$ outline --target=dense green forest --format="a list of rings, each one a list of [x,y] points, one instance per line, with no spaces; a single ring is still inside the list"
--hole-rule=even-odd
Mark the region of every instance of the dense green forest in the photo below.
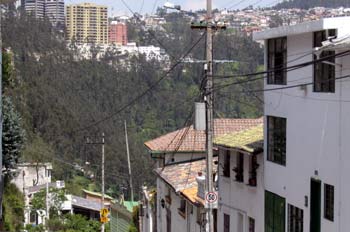
[[[326,7],[330,8],[345,7],[350,7],[350,2],[347,0],[306,0],[308,1],[302,0],[290,0],[288,1],[284,1],[278,4],[273,8],[277,9],[296,8],[307,9],[315,7]]]
[[[21,116],[21,124],[26,133],[25,141],[20,160],[34,162],[51,161],[54,165],[54,179],[63,179],[74,185],[77,175],[89,177],[98,191],[100,180],[101,145],[86,145],[87,135],[99,142],[104,132],[106,141],[106,171],[107,193],[116,196],[128,185],[125,143],[123,125],[125,119],[128,124],[128,128],[135,192],[139,193],[142,183],[154,185],[154,178],[152,174],[153,162],[143,145],[145,141],[182,127],[194,106],[193,100],[200,94],[199,87],[203,80],[203,64],[179,64],[169,75],[147,94],[128,107],[122,108],[150,87],[166,73],[167,65],[156,60],[148,61],[142,56],[128,58],[108,55],[100,60],[77,59],[77,52],[73,47],[69,49],[62,33],[55,31],[46,20],[37,20],[9,9],[5,14],[2,23],[3,46],[13,54],[14,70],[11,89],[5,93]],[[205,38],[200,31],[191,31],[189,21],[180,14],[173,13],[165,15],[168,23],[164,26],[164,30],[148,31],[139,23],[129,23],[129,39],[135,41],[142,45],[163,45],[170,56],[172,64],[202,37],[200,42],[188,56],[198,59],[205,58]],[[262,48],[250,39],[231,32],[216,32],[214,39],[214,59],[236,59],[237,63],[215,64],[215,72],[221,75],[254,72],[260,67],[263,61]],[[215,96],[215,117],[259,117],[262,113],[262,102],[259,96],[241,93],[247,88],[261,88],[262,82],[251,82],[244,85],[233,85],[217,92]],[[236,81],[232,80],[216,80],[215,84],[219,85]]]

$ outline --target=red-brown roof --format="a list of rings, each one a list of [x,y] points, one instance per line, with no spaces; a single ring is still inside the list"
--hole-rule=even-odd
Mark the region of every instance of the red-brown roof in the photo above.
[[[155,139],[145,142],[145,146],[155,153],[179,151],[180,152],[205,152],[205,144],[206,138],[205,131],[201,130],[195,130],[192,125],[191,127],[186,127],[159,137]],[[220,136],[231,133],[240,131],[245,130],[263,123],[262,117],[257,119],[214,119],[214,137]]]
[[[177,164],[170,165],[163,167],[155,169],[154,171],[158,176],[160,178],[170,185],[176,192],[178,192],[188,188],[197,187],[197,183],[196,178],[200,171],[204,176],[206,172],[206,159],[195,161]],[[217,169],[217,165],[215,161],[217,161],[217,157],[214,157],[213,161],[213,171]]]

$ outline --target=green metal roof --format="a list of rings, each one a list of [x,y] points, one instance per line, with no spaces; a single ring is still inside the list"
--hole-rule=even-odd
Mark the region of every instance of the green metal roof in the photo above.
[[[238,149],[251,153],[261,152],[263,149],[263,143],[264,137],[263,128],[263,124],[260,124],[260,125],[253,127],[243,131],[233,133],[218,137],[214,139],[214,143],[219,146]]]
[[[133,212],[133,208],[136,206],[138,206],[138,202],[134,201],[135,202],[129,201],[124,201],[123,204],[127,209],[129,212]]]

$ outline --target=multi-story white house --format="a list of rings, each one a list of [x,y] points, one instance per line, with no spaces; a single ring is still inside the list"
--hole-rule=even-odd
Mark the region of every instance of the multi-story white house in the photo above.
[[[198,188],[198,184],[197,179],[204,184],[205,179],[203,180],[205,168],[205,144],[206,140],[205,129],[204,111],[200,112],[206,108],[198,107],[196,113],[196,119],[194,125],[172,132],[145,143],[151,154],[152,158],[158,160],[155,172],[157,176],[157,186],[155,202],[156,211],[156,215],[151,215],[156,219],[152,223],[157,231],[202,231],[204,217],[201,216],[204,205],[204,192],[199,190],[204,188]],[[251,128],[261,124],[263,119],[214,119],[214,132],[215,136],[221,136]],[[202,177],[198,177],[198,172],[202,172]],[[151,212],[151,210],[146,207],[146,211]],[[150,228],[148,225],[142,225],[146,228]],[[215,149],[215,155],[217,155],[217,149]],[[151,220],[144,220],[149,222]]]
[[[254,33],[253,39],[265,41],[265,64],[267,69],[272,71],[267,73],[264,89],[270,89],[264,93],[265,110],[264,171],[265,201],[265,232],[342,232],[349,231],[350,225],[350,186],[347,179],[349,175],[350,158],[349,154],[350,146],[350,123],[349,119],[350,109],[350,56],[346,51],[350,50],[349,36],[350,32],[350,17],[329,18],[290,26],[271,29],[261,32]],[[287,68],[295,65],[310,62],[302,68]]]
[[[215,143],[219,150],[218,180],[218,191],[219,195],[217,231],[224,232],[228,232],[232,231],[239,232],[256,232],[261,231],[264,226],[264,204],[263,157],[263,124],[238,132],[222,136],[215,139]]]

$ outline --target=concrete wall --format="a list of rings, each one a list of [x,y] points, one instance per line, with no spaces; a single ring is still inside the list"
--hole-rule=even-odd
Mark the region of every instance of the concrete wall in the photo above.
[[[322,199],[321,226],[322,232],[337,231],[347,231],[350,226],[350,199],[346,196],[350,195],[350,186],[347,181],[350,159],[349,153],[350,123],[348,119],[350,111],[350,85],[349,78],[336,82],[335,93],[319,93],[313,92],[313,85],[308,85],[305,90],[299,87],[269,92],[265,92],[265,115],[283,117],[287,118],[287,135],[286,166],[282,166],[269,161],[265,161],[265,185],[267,190],[286,198],[286,230],[287,228],[287,205],[291,204],[304,210],[304,231],[309,231],[310,221],[310,207],[305,207],[305,197],[307,197],[310,205],[310,179],[314,178],[322,181]],[[288,37],[288,62],[304,55],[304,57],[293,62],[289,62],[288,66],[313,60],[312,54],[307,54],[312,50],[313,40],[312,32]],[[323,214],[323,183],[335,186],[334,222],[324,219]],[[304,68],[288,72],[287,79],[289,85],[294,85],[302,83],[309,83],[313,81],[313,67],[309,66]],[[350,75],[350,56],[337,59],[335,63],[342,63],[343,67],[336,66],[336,76]],[[339,37],[350,34],[350,28],[343,28],[338,31]],[[265,88],[282,87],[265,84]],[[267,151],[267,145],[265,139],[265,151]]]
[[[40,185],[48,183],[52,182],[51,181],[51,174],[52,168],[51,164],[39,164],[38,167],[38,173],[35,164],[19,164],[18,167],[18,174],[12,181],[17,187],[19,190],[23,191],[23,189],[34,186],[33,181],[34,179],[37,184],[35,185]]]
[[[220,148],[219,163],[220,161],[219,170],[219,196],[218,219],[218,232],[223,231],[224,219],[224,214],[230,215],[230,231],[244,232],[248,232],[248,217],[254,218],[255,222],[255,231],[261,231],[264,226],[264,200],[263,161],[263,155],[261,154],[257,155],[257,162],[260,166],[257,170],[257,187],[248,186],[249,176],[250,155],[244,153],[244,182],[237,182],[235,179],[235,172],[231,170],[236,166],[236,160],[237,152],[231,150],[230,157],[230,178],[223,176],[224,155],[226,151]],[[244,229],[242,231],[238,230],[242,228]]]

